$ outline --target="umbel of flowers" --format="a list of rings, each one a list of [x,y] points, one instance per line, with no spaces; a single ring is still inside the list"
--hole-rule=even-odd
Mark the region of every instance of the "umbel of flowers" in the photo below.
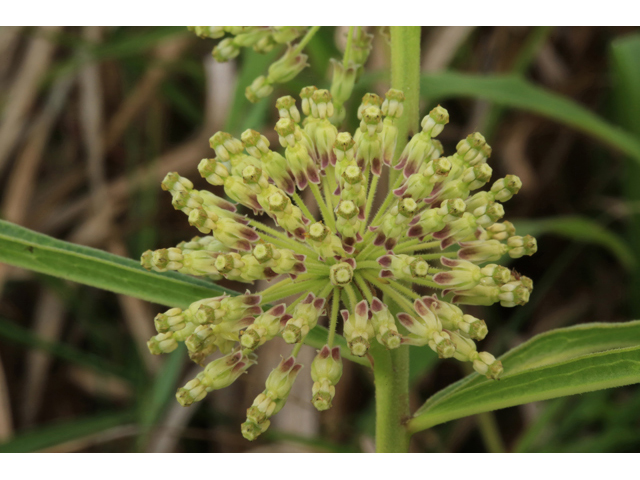
[[[209,139],[216,157],[201,160],[197,170],[212,185],[221,186],[231,202],[204,190],[196,190],[190,180],[169,172],[161,186],[171,194],[174,207],[187,215],[189,222],[203,234],[172,248],[144,252],[142,266],[160,272],[171,270],[218,280],[223,278],[250,284],[265,279],[271,286],[258,292],[201,299],[184,310],[174,307],[154,318],[158,334],[147,343],[152,354],[169,353],[184,341],[192,360],[205,369],[176,393],[177,399],[184,407],[203,399],[208,392],[228,386],[255,364],[259,347],[279,335],[294,348],[267,377],[265,389],[249,407],[241,433],[251,441],[267,429],[271,417],[282,408],[302,367],[295,358],[310,331],[327,316],[329,338],[309,368],[314,382],[310,398],[317,410],[330,409],[342,371],[341,352],[334,339],[340,329],[353,356],[367,356],[373,341],[390,350],[403,345],[428,346],[441,357],[470,362],[478,373],[497,380],[503,368],[491,353],[478,351],[475,342],[487,336],[486,322],[462,311],[462,306],[500,304],[506,308],[526,304],[533,286],[530,279],[495,263],[505,255],[516,258],[536,252],[536,240],[530,236],[517,236],[512,224],[503,220],[503,204],[521,189],[520,179],[510,174],[489,184],[492,170],[487,162],[492,150],[480,133],[474,133],[459,142],[453,155],[445,156],[437,137],[449,120],[447,111],[438,105],[422,121],[420,130],[396,159],[397,119],[402,115],[404,95],[392,88],[384,100],[374,94],[366,94],[358,111],[360,126],[354,134],[339,132],[329,120],[335,110],[330,92],[306,86],[300,94],[303,119],[293,97],[281,97],[276,103],[280,119],[275,126],[281,148],[274,148],[261,133],[247,129],[239,139],[220,131]],[[381,206],[374,210],[379,178],[395,169],[397,179],[387,195],[377,199]],[[309,189],[316,205],[306,205],[297,192]],[[433,288],[434,294],[420,297],[411,285]],[[245,208],[253,216],[237,213],[237,203]],[[208,357],[219,350],[222,356],[208,363]],[[275,227],[262,222],[269,216]]]

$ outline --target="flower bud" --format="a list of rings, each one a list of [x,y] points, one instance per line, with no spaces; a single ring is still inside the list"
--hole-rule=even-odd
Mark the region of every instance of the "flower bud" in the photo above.
[[[224,31],[224,27],[216,26],[191,26],[186,28],[190,29],[189,30],[194,32],[198,36],[202,38],[210,38],[215,39],[223,37],[225,33]]]
[[[172,308],[163,313],[158,314],[154,319],[154,325],[158,333],[163,333],[177,331],[183,329],[186,325],[182,309],[176,308]]]
[[[239,48],[234,43],[232,38],[225,38],[214,48],[212,54],[215,60],[219,62],[226,62],[236,57],[240,52]]]
[[[537,242],[535,238],[529,234],[524,237],[518,236],[514,236],[510,237],[507,241],[507,245],[509,256],[512,258],[519,258],[525,255],[532,256],[537,250]]]
[[[254,349],[262,345],[276,336],[281,331],[281,321],[285,315],[286,308],[286,304],[281,304],[274,307],[257,317],[252,325],[245,330],[241,338],[241,343],[244,348]]]
[[[442,358],[449,358],[454,355],[455,348],[451,341],[448,333],[442,330],[442,325],[436,316],[419,300],[414,301],[414,308],[420,319],[418,319],[406,313],[402,312],[397,315],[397,319],[408,329],[411,334],[402,341],[411,345],[420,346],[427,345]]]
[[[209,363],[199,375],[177,391],[176,396],[179,403],[183,406],[189,406],[194,402],[202,400],[207,392],[224,388],[230,385],[243,373],[252,365],[256,363],[255,356],[251,354],[247,356],[240,351],[236,351]]]
[[[421,123],[422,132],[433,138],[437,137],[442,131],[447,123],[449,123],[449,115],[447,110],[440,106],[433,108],[428,115],[424,117]]]
[[[301,103],[301,107],[304,114],[308,116],[311,114],[311,106],[313,94],[318,88],[314,86],[307,86],[302,89],[300,93]]]
[[[270,95],[273,91],[272,81],[264,76],[258,76],[245,90],[245,96],[251,103],[256,103],[263,98],[265,98]]]
[[[311,403],[320,411],[326,410],[331,407],[331,403],[335,395],[335,386],[341,378],[342,372],[342,363],[339,346],[332,349],[326,344],[320,351],[313,361],[311,367],[311,376],[314,383],[312,389],[313,398]]]
[[[330,93],[335,104],[342,106],[350,97],[355,83],[358,66],[351,61],[346,68],[341,61],[333,59],[329,59],[333,67],[333,76]]]
[[[514,195],[518,193],[522,186],[521,180],[516,175],[507,175],[505,178],[497,180],[491,187],[491,191],[494,195],[495,200],[502,202],[510,200]]]
[[[158,355],[166,353],[170,353],[178,347],[178,343],[173,337],[173,332],[169,332],[164,333],[160,333],[150,339],[147,343],[148,348],[151,354]]]
[[[397,329],[393,316],[390,312],[388,306],[383,303],[376,297],[374,297],[371,303],[371,308],[372,316],[371,321],[377,341],[389,349],[393,349],[400,346],[402,338]]]
[[[277,413],[285,404],[296,377],[303,365],[297,364],[294,356],[287,359],[283,359],[277,368],[272,371],[266,382],[266,388],[264,392],[257,396],[252,405],[247,411],[247,421],[243,424],[241,429],[244,437],[250,441],[254,440],[267,429],[270,424],[269,418]]]
[[[425,278],[429,270],[429,266],[427,262],[418,258],[403,254],[385,255],[376,260],[383,268],[380,272],[380,278],[392,278],[400,280],[410,280],[414,278]]]
[[[461,361],[471,361],[473,365],[474,370],[480,374],[486,376],[491,379],[497,379],[502,374],[503,370],[501,362],[492,355],[486,352],[477,352],[475,343],[471,340],[462,336],[455,332],[450,333],[451,340],[455,345],[456,350],[454,357]]]
[[[225,180],[229,175],[229,170],[215,159],[202,159],[198,166],[198,170],[202,177],[206,179],[209,184],[216,185],[223,185]]]
[[[296,123],[300,123],[300,114],[295,104],[296,102],[294,98],[288,95],[279,98],[276,102],[276,108],[278,111],[280,118],[290,118]]]
[[[385,99],[381,107],[382,113],[386,116],[390,117],[395,118],[402,116],[403,110],[403,105],[405,98],[404,94],[401,90],[393,89],[389,89],[385,95]]]
[[[376,335],[369,317],[369,307],[365,299],[355,306],[354,314],[351,316],[348,310],[340,311],[344,321],[344,336],[347,341],[350,350],[353,355],[361,357],[366,354],[370,346],[370,340]]]
[[[269,67],[267,80],[270,84],[277,83],[284,83],[289,81],[296,77],[308,64],[307,63],[308,56],[302,53],[296,52],[296,48],[289,46],[283,56]]]
[[[372,106],[380,108],[383,102],[381,98],[377,95],[373,93],[366,93],[363,97],[362,101],[358,108],[357,115],[358,119],[361,120],[363,119],[363,113],[365,109]]]
[[[242,153],[244,147],[241,141],[235,138],[227,132],[217,132],[209,140],[211,148],[215,151],[218,158],[223,161],[230,161],[232,155],[237,155]]]
[[[462,140],[457,144],[456,149],[457,153],[456,154],[459,159],[471,166],[475,165],[478,162],[487,158],[481,154],[486,145],[486,141],[483,135],[475,131],[475,133],[468,135],[466,139]]]
[[[506,240],[510,237],[515,235],[516,231],[512,223],[508,221],[505,221],[501,223],[496,223],[490,226],[486,227],[482,239],[486,238],[487,240],[492,239],[500,241]]]
[[[307,241],[318,254],[321,257],[325,259],[337,256],[340,257],[347,256],[341,241],[337,235],[333,234],[330,229],[320,222],[318,222],[311,225],[309,228]]]
[[[325,298],[316,298],[313,293],[309,293],[305,299],[295,307],[291,318],[287,322],[282,334],[283,339],[289,344],[298,343],[304,340],[309,331],[315,327],[320,316],[323,312],[325,302]]]
[[[490,261],[498,261],[506,252],[507,254],[508,247],[497,240],[477,240],[479,241],[463,242],[460,243],[461,247],[458,253],[458,258],[478,264],[481,264]]]

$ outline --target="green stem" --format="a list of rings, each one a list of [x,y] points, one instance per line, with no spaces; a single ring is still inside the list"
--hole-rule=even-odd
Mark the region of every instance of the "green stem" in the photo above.
[[[391,279],[390,284],[390,285],[401,293],[403,293],[409,297],[415,299],[413,300],[420,298],[420,296],[409,288],[396,281],[392,280]]]
[[[325,224],[334,231],[336,230],[335,219],[333,213],[328,208],[317,185],[313,183],[309,183],[310,190],[314,196],[321,211]]]
[[[412,283],[419,285],[441,290],[445,288],[445,287],[427,279],[413,278],[411,279]]]
[[[317,255],[311,248],[304,244],[286,236],[285,234],[267,226],[260,221],[252,220],[248,221],[250,225],[277,239],[279,243],[268,237],[265,240],[275,244],[280,243],[284,248],[288,248],[298,253],[306,255]],[[264,238],[262,234],[258,233],[262,238]]]
[[[348,67],[348,64],[350,57],[353,40],[354,27],[350,25],[348,32],[347,42],[346,45],[343,60],[343,65],[345,68]]]
[[[364,279],[357,271],[354,276],[354,278],[357,284],[362,291],[368,302],[371,304],[371,303],[373,299],[373,293]]]
[[[403,453],[409,451],[410,436],[404,425],[410,414],[409,407],[409,347],[405,345],[393,350],[387,350],[375,341],[370,350],[374,360],[374,373],[376,408],[376,452],[392,452]],[[385,298],[385,303],[391,307],[393,312],[397,311],[394,303]]]
[[[310,281],[304,281],[300,283],[296,283],[288,286],[282,289],[271,293],[267,295],[262,294],[262,299],[263,303],[267,304],[283,298],[307,291],[314,291],[318,287],[322,287],[326,283],[324,279],[315,280],[304,279]]]
[[[340,290],[338,287],[334,287],[333,292],[332,307],[330,321],[328,338],[327,343],[330,348],[332,347],[334,342],[337,324],[339,311],[340,297]]]
[[[353,313],[356,305],[358,303],[356,294],[354,289],[352,285],[348,284],[344,286],[344,290],[347,296],[350,306],[349,310]]]
[[[302,211],[303,213],[309,220],[314,221],[315,219],[314,217],[307,207],[302,199],[297,193],[293,193],[292,197],[297,205]]]
[[[395,250],[397,254],[398,253],[413,252],[421,250],[425,250],[435,248],[440,245],[440,241],[434,241],[420,244],[407,245],[402,247]]]
[[[421,254],[415,255],[415,256],[425,260],[438,260],[442,257],[452,258],[456,258],[458,254],[458,252],[438,252],[440,253],[430,254]],[[434,267],[430,267],[430,269],[432,268]]]
[[[365,260],[367,261],[363,261],[357,262],[357,268],[360,269],[379,269],[381,268],[377,261],[373,260]]]
[[[297,54],[301,52],[304,48],[317,32],[319,30],[320,26],[313,26],[296,46],[293,54]]]
[[[373,176],[369,190],[366,202],[365,211],[365,216],[361,229],[361,234],[363,233],[367,223],[375,196],[379,179],[379,176]]]
[[[409,452],[410,435],[404,425],[409,416],[409,351],[406,345],[388,351],[376,344],[371,350],[374,360],[374,376],[376,396],[376,451],[381,452]],[[391,87],[405,92],[405,108],[403,116],[398,120],[398,141],[394,161],[398,159],[410,136],[418,132],[419,122],[420,40],[421,27],[395,27],[391,26]],[[400,179],[401,171],[390,170],[389,185],[394,185]],[[385,284],[383,291],[391,291],[404,303],[409,303],[404,297]],[[397,312],[394,302],[385,297],[385,303]],[[389,191],[389,197],[394,195]]]
[[[492,412],[486,412],[476,415],[476,417],[484,443],[490,453],[505,453],[506,449],[503,441],[501,437],[495,417]]]

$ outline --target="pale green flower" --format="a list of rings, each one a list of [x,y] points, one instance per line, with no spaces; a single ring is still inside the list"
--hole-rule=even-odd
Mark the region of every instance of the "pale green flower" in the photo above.
[[[395,121],[404,111],[402,91],[390,90],[383,102],[376,94],[366,94],[358,113],[361,123],[354,135],[339,131],[328,121],[335,113],[330,91],[307,86],[301,93],[303,119],[292,96],[281,97],[276,104],[280,119],[275,126],[283,152],[277,153],[261,133],[247,129],[239,139],[220,131],[210,139],[217,157],[200,161],[198,171],[211,185],[220,185],[233,203],[204,190],[195,190],[193,183],[174,172],[167,175],[161,186],[171,194],[173,203],[203,235],[174,247],[143,253],[142,266],[162,273],[171,270],[217,280],[222,278],[250,284],[261,279],[272,283],[267,289],[234,297],[223,296],[199,300],[185,309],[171,308],[154,319],[158,334],[148,342],[152,354],[169,353],[184,341],[194,362],[205,365],[204,371],[178,391],[177,398],[184,406],[203,399],[208,391],[228,386],[257,361],[255,350],[278,335],[294,347],[291,354],[269,375],[264,392],[256,398],[242,427],[243,435],[252,441],[268,428],[271,417],[283,407],[301,367],[295,359],[308,333],[327,316],[331,334],[310,368],[314,384],[309,400],[320,410],[330,408],[342,370],[342,358],[349,353],[334,345],[339,312],[343,320],[343,334],[351,355],[366,357],[374,341],[390,350],[405,345],[428,346],[441,357],[471,362],[476,372],[497,379],[502,371],[501,363],[487,352],[478,352],[474,340],[482,340],[488,334],[485,322],[464,312],[459,305],[500,305],[508,307],[526,304],[532,289],[532,280],[495,263],[506,254],[514,258],[535,253],[537,246],[533,236],[517,236],[512,223],[499,221],[504,215],[503,203],[519,191],[522,182],[512,174],[495,182],[488,191],[474,192],[487,183],[492,172],[486,161],[492,151],[478,132],[458,143],[456,154],[443,158],[441,144],[434,139],[450,118],[445,108],[437,107],[422,121],[422,129],[398,156]],[[391,171],[383,166],[404,170],[386,194],[377,188],[379,177]],[[246,44],[264,41],[265,31],[237,30]],[[432,296],[419,296],[411,285],[424,286],[441,290]],[[305,204],[296,191],[310,190],[316,204]],[[259,215],[271,217],[276,228],[261,223]],[[220,36],[220,30],[199,30],[201,35]],[[207,357],[219,350],[223,356],[206,364]],[[238,206],[254,212],[255,219],[237,211]],[[284,30],[278,33],[287,38],[298,32]],[[374,215],[374,200],[381,204]]]

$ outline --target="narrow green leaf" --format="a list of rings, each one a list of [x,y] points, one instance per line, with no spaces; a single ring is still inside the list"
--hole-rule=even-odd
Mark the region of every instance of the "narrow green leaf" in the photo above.
[[[57,445],[91,435],[132,422],[136,416],[133,411],[121,412],[59,423],[23,433],[0,445],[0,453],[22,453],[39,451]]]
[[[92,248],[76,245],[49,237],[5,221],[0,220],[0,261],[12,265],[63,278],[87,285],[172,307],[185,308],[194,301],[223,294],[238,295],[236,292],[208,282],[173,272],[158,273],[145,270],[135,261]],[[308,335],[305,343],[319,349],[325,344],[328,334],[326,328],[317,325]],[[337,336],[336,343],[340,346],[343,357],[368,367],[369,363],[366,359],[351,355],[342,336]]]
[[[152,428],[158,421],[168,405],[170,401],[175,401],[176,385],[179,379],[180,374],[186,361],[186,349],[183,344],[180,347],[169,355],[161,370],[156,375],[152,385],[148,394],[143,396],[139,406],[139,423],[141,427],[141,431],[138,441],[138,449],[142,450],[149,440]]]
[[[513,222],[519,235],[529,234],[535,236],[546,234],[556,234],[577,241],[591,243],[602,246],[611,252],[620,262],[624,267],[631,269],[636,263],[636,257],[626,242],[619,236],[596,221],[580,216],[561,216],[557,217],[528,220],[517,220]]]
[[[91,248],[72,244],[38,233],[5,221],[0,220],[0,262],[36,271],[110,291],[131,296],[163,305],[184,308],[196,300],[220,295],[224,293],[235,294],[237,293],[209,282],[173,272],[169,272],[161,274],[145,270],[136,261]]]
[[[618,122],[635,134],[636,138],[640,138],[640,82],[640,33],[617,37],[611,44],[611,64],[613,84],[612,95],[615,117]],[[631,161],[624,161],[623,170],[617,177],[622,187],[625,203],[630,206],[640,203],[640,165]],[[626,237],[629,244],[636,256],[640,256],[640,213],[633,206],[628,212],[625,222]],[[636,269],[631,271],[627,283],[627,297],[629,304],[629,310],[633,316],[640,315],[640,296],[636,294],[640,289],[640,270]]]
[[[640,321],[623,323],[595,323],[554,330],[535,337],[500,357],[504,367],[504,373],[499,381],[492,381],[474,373],[435,394],[416,412],[409,424],[409,430],[413,433],[457,418],[531,402],[630,384],[640,382]]]
[[[0,336],[14,342],[44,351],[67,361],[91,368],[100,372],[119,376],[125,378],[130,378],[123,368],[112,364],[105,361],[100,357],[90,353],[83,352],[63,343],[46,341],[36,335],[28,329],[20,326],[4,318],[0,318]]]
[[[421,82],[421,92],[431,100],[441,100],[453,97],[468,97],[484,99],[506,107],[522,109],[542,115],[586,133],[627,154],[640,163],[640,141],[625,130],[608,122],[584,107],[569,99],[532,84],[519,76],[492,76],[472,75],[453,72],[444,72],[423,76]]]

